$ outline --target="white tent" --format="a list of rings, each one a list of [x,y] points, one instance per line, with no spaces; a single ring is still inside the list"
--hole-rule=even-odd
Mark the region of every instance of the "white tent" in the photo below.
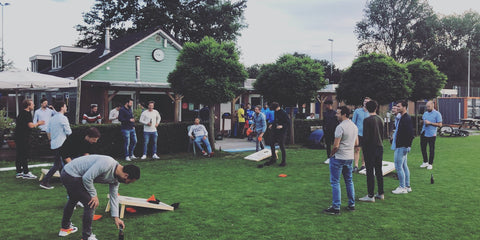
[[[36,90],[56,88],[62,88],[77,87],[77,81],[65,78],[62,78],[50,75],[32,72],[23,71],[19,70],[7,70],[9,71],[0,72],[0,89],[3,90]]]
[[[15,92],[16,96],[16,110],[17,116],[19,111],[18,106],[18,92],[28,90],[28,91],[41,90],[51,90],[61,88],[68,88],[77,87],[77,81],[65,78],[62,78],[50,75],[32,72],[29,72],[16,69],[0,72],[0,91],[8,91]]]

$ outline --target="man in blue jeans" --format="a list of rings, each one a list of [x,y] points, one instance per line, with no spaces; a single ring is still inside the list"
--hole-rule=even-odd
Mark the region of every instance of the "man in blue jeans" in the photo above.
[[[190,127],[190,129],[188,133],[188,136],[192,139],[193,139],[198,148],[202,151],[202,154],[206,157],[213,157],[213,152],[211,148],[211,146],[208,139],[208,133],[204,125],[200,124],[200,118],[195,118],[194,123],[194,125]],[[202,142],[206,145],[207,151],[206,153],[201,144]]]
[[[412,142],[414,137],[413,132],[413,126],[412,121],[410,116],[407,112],[408,103],[404,100],[397,102],[397,112],[401,114],[401,117],[398,123],[397,128],[395,132],[393,141],[395,142],[394,162],[398,177],[399,181],[399,187],[392,191],[393,194],[405,194],[412,191],[410,184],[410,174],[407,162],[407,155],[410,151]]]
[[[332,205],[323,211],[324,213],[334,215],[339,215],[340,213],[341,198],[340,179],[340,174],[342,174],[345,182],[348,198],[348,203],[347,210],[351,211],[355,211],[355,196],[354,185],[352,177],[352,165],[354,158],[354,152],[358,150],[358,130],[356,126],[349,118],[351,111],[345,106],[341,106],[337,111],[336,115],[340,123],[335,130],[335,138],[330,160],[330,180],[332,188]]]
[[[135,121],[132,110],[133,103],[133,99],[128,99],[122,108],[120,108],[119,113],[118,119],[121,123],[121,130],[124,140],[125,160],[130,161],[136,158],[133,153],[137,140],[135,129],[134,125]]]
[[[157,154],[157,141],[158,135],[157,128],[161,120],[161,117],[158,111],[154,109],[155,101],[149,101],[147,110],[142,112],[141,116],[139,121],[144,125],[144,150],[141,159],[147,159],[147,148],[151,138],[153,142],[152,153],[152,159],[159,159],[159,156]]]

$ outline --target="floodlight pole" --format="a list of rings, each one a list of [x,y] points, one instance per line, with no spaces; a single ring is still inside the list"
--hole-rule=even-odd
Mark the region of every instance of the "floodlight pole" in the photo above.
[[[327,40],[331,42],[331,64],[330,62],[331,66],[330,68],[331,72],[331,77],[333,74],[333,41],[335,40],[331,39],[329,39]]]
[[[471,50],[469,50],[468,53],[468,72],[467,87],[467,97],[470,97],[470,70],[471,68],[470,63],[471,59],[470,61],[471,57]]]
[[[1,69],[2,73],[4,70],[5,61],[4,60],[4,7],[10,5],[10,3],[1,3],[0,1],[0,5],[2,9],[2,33],[1,31],[2,37],[2,41],[1,58],[2,56],[1,65]]]

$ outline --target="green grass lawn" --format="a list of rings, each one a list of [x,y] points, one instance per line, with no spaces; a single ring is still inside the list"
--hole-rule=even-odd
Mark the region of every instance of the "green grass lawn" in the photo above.
[[[312,150],[293,145],[287,151],[287,167],[283,168],[276,166],[260,169],[256,168],[257,163],[242,159],[249,153],[218,154],[214,159],[194,158],[187,154],[175,155],[162,155],[160,160],[152,161],[140,160],[135,162],[142,170],[141,180],[129,185],[121,185],[119,192],[123,195],[147,198],[153,194],[161,201],[169,204],[180,201],[180,208],[172,212],[142,210],[124,215],[126,239],[328,239],[480,239],[480,211],[479,207],[480,193],[478,172],[480,168],[480,136],[472,136],[464,138],[437,138],[434,170],[419,169],[422,160],[417,137],[408,161],[411,173],[411,185],[414,192],[403,195],[395,195],[390,192],[399,185],[390,173],[385,179],[385,200],[374,203],[356,202],[356,212],[343,211],[347,201],[344,184],[342,182],[342,214],[338,216],[325,215],[321,212],[331,204],[331,191],[328,166],[322,163],[326,159],[324,150]],[[46,191],[38,186],[38,181],[14,179],[14,171],[0,172],[0,239],[57,239],[64,205],[66,201],[66,191],[58,180],[53,182],[55,189]],[[96,212],[105,216],[93,224],[93,232],[100,239],[115,239],[118,233],[113,222],[104,211],[107,201],[108,188],[104,185],[96,184],[100,199],[100,205]],[[354,174],[356,200],[367,193],[365,175]],[[72,221],[81,229],[82,210],[77,208]],[[384,160],[393,161],[393,151],[389,150],[390,145],[386,143]],[[80,230],[66,239],[81,239]],[[430,173],[434,174],[435,184],[430,184]],[[288,174],[286,178],[277,177],[280,173]],[[32,171],[39,176],[39,168]]]

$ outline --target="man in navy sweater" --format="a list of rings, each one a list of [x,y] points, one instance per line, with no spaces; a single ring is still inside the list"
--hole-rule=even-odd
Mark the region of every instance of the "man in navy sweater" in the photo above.
[[[137,140],[135,129],[134,125],[135,121],[132,110],[133,103],[133,99],[128,99],[125,103],[123,107],[119,111],[119,115],[118,119],[121,123],[121,129],[124,140],[125,160],[130,161],[136,158],[133,153]]]
[[[396,146],[394,154],[394,161],[399,181],[399,187],[392,191],[392,193],[397,194],[404,194],[412,191],[410,184],[410,174],[407,162],[407,155],[410,151],[412,142],[414,137],[413,134],[413,126],[412,121],[410,116],[407,112],[408,103],[404,100],[397,102],[397,110],[401,115],[396,132],[394,141]]]

